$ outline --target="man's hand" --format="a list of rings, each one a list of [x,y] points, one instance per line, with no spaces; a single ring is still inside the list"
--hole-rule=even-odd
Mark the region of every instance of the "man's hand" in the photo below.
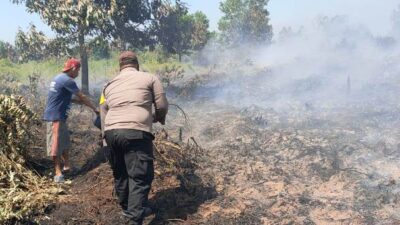
[[[153,123],[157,123],[158,122],[163,125],[165,125],[165,114],[164,116],[160,116],[160,113],[155,112],[154,114],[153,112]]]
[[[96,108],[93,110],[94,112],[95,113],[98,115],[100,114],[100,112],[98,108]]]
[[[157,120],[154,112],[152,115],[153,121],[152,119],[152,123],[157,123]]]
[[[78,100],[80,99],[73,98],[71,101],[72,103],[77,104],[82,104],[82,101]]]

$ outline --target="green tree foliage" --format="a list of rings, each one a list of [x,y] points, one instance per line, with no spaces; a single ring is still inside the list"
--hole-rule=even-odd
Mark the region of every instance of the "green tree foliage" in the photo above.
[[[31,25],[29,29],[26,33],[19,29],[16,35],[15,42],[16,49],[18,53],[19,59],[17,59],[21,62],[25,62],[31,60],[41,60],[49,58],[59,58],[63,56],[69,55],[68,40],[62,37],[58,37],[53,39],[48,39],[43,32],[38,31],[34,25]]]
[[[14,47],[9,43],[8,42],[0,41],[0,59],[7,59],[11,61],[16,61],[16,51]]]
[[[0,59],[7,58],[8,54],[8,47],[6,42],[0,41]]]
[[[211,35],[209,31],[208,32],[209,26],[209,21],[205,14],[199,11],[195,13],[194,13],[192,17],[193,17],[193,30],[191,44],[193,49],[195,50],[199,50],[203,48],[209,39]]]
[[[43,32],[37,31],[35,26],[31,24],[31,25],[28,32],[24,33],[21,29],[19,29],[16,35],[15,41],[15,45],[17,50],[19,54],[19,61],[25,62],[31,60],[39,60],[43,59],[45,55],[46,45],[47,39]]]
[[[69,45],[70,41],[67,38],[63,37],[57,37],[53,39],[49,39],[47,43],[46,44],[46,49],[45,54],[47,58],[59,58],[71,55],[71,48],[70,50]]]
[[[164,2],[158,6],[155,13],[154,28],[156,36],[158,43],[160,43],[164,50],[170,53],[178,54],[180,59],[182,54],[183,54],[190,49],[190,37],[192,32],[192,28],[191,19],[188,15],[188,9],[186,5],[178,0],[173,4],[169,1]]]
[[[18,60],[17,50],[16,50],[14,46],[7,42],[5,44],[6,51],[7,53],[6,58],[11,62],[17,62]],[[3,49],[2,51],[4,52]]]
[[[110,8],[105,8],[95,0],[67,0],[63,1],[55,0],[10,0],[15,3],[24,3],[30,13],[38,13],[45,22],[55,31],[59,34],[67,37],[72,41],[79,44],[80,52],[80,57],[82,65],[82,89],[87,92],[89,87],[88,72],[88,66],[87,47],[85,41],[87,35],[92,35],[102,30],[106,30],[106,28],[110,22],[109,17],[114,11],[115,13],[116,0],[111,1]]]
[[[247,43],[256,44],[260,44],[269,43],[272,38],[272,27],[269,23],[269,13],[266,8],[269,0],[226,0],[220,3],[220,10],[225,14],[220,20],[218,26],[221,33],[222,40],[229,45],[238,45]]]
[[[110,57],[110,49],[109,44],[107,40],[101,37],[96,37],[96,38],[90,41],[89,44],[90,51],[91,55],[92,56],[96,59],[105,59]]]
[[[118,48],[121,50],[126,50],[128,46],[134,46],[135,48],[139,48],[149,44],[149,29],[151,18],[152,1],[144,0],[98,0],[97,2],[110,12],[109,14],[111,23],[108,24],[102,32],[112,37],[118,44]]]
[[[204,46],[208,39],[208,19],[204,14],[199,12],[193,15],[188,14],[188,8],[183,2],[176,0],[173,5],[170,1],[165,1],[157,6],[154,12],[153,30],[155,34],[157,41],[163,48],[163,49],[169,53],[178,54],[180,61],[182,55],[193,49],[199,49]]]

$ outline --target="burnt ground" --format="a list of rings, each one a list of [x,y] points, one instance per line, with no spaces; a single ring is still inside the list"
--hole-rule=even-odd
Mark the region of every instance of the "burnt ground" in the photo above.
[[[155,149],[157,156],[157,170],[150,197],[151,204],[157,209],[157,213],[147,218],[144,224],[308,224],[400,224],[400,147],[400,112],[393,107],[387,109],[370,106],[353,106],[337,109],[313,109],[301,106],[287,114],[270,109],[253,106],[239,108],[197,102],[192,105],[183,106],[190,117],[190,121],[184,121],[179,113],[171,110],[166,133],[159,133],[157,141],[160,147]],[[74,120],[70,124],[73,142],[72,161],[78,172],[70,177],[72,181],[58,201],[47,209],[48,214],[38,217],[40,224],[125,224],[114,198],[111,171],[97,142],[99,132],[90,125],[90,113],[75,110]],[[36,159],[43,174],[48,176],[49,161],[36,148]],[[202,148],[192,148],[197,142]],[[184,143],[178,139],[190,141]]]
[[[188,113],[195,117],[202,117],[207,123],[195,124],[196,136],[203,137],[199,141],[206,144],[205,148],[209,150],[216,167],[210,167],[209,173],[223,174],[216,178],[216,189],[223,194],[212,202],[204,204],[204,208],[215,206],[214,211],[208,218],[208,224],[400,224],[400,218],[398,212],[400,208],[400,151],[399,146],[400,134],[398,128],[400,121],[400,113],[393,108],[385,109],[373,106],[357,107],[350,106],[338,109],[319,109],[311,110],[298,104],[297,109],[287,114],[277,112],[270,108],[263,108],[254,106],[241,108],[214,106],[207,104],[208,112],[192,111]]]
[[[72,149],[70,153],[71,160],[74,171],[66,176],[71,182],[61,186],[65,191],[60,195],[58,200],[48,206],[46,215],[37,216],[38,222],[28,221],[20,222],[20,224],[91,224],[124,224],[128,221],[122,215],[113,192],[113,181],[112,172],[106,158],[104,150],[100,147],[99,138],[100,132],[91,125],[91,114],[79,107],[72,111],[74,119],[69,122],[71,133]],[[155,150],[156,160],[155,165],[156,171],[150,196],[150,206],[155,209],[156,213],[146,219],[145,224],[154,224],[189,223],[201,204],[214,198],[218,195],[210,177],[204,176],[200,177],[196,170],[201,169],[198,162],[201,157],[195,157],[196,153],[191,154],[191,150],[202,151],[196,146],[192,146],[188,143],[180,145],[165,139],[166,132],[158,134],[155,143],[159,146]],[[38,136],[34,147],[30,149],[30,165],[42,175],[52,178],[52,162],[46,157],[44,148],[45,142],[44,136],[45,124],[37,128],[37,132],[43,134]],[[186,150],[181,155],[173,152]]]

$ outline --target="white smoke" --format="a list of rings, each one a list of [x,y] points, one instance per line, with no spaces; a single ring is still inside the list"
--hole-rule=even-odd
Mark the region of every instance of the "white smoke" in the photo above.
[[[318,17],[312,25],[303,27],[294,31],[290,28],[285,28],[275,36],[273,43],[268,46],[243,45],[240,49],[221,49],[212,44],[204,50],[203,55],[207,57],[207,61],[215,67],[215,75],[205,87],[198,89],[198,96],[214,100],[219,103],[224,104],[246,106],[255,104],[259,106],[285,110],[295,106],[328,107],[342,107],[348,104],[373,104],[380,103],[383,107],[395,103],[400,93],[399,79],[400,71],[400,51],[398,39],[395,34],[383,37],[375,36],[364,26],[352,24],[346,16]]]

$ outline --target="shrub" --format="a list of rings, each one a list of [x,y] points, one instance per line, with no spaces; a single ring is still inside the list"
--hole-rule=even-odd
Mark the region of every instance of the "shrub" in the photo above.
[[[30,110],[24,102],[22,97],[18,96],[0,94],[0,188],[0,224],[4,224],[16,220],[26,219],[35,213],[42,212],[49,203],[54,200],[58,191],[56,187],[45,179],[38,176],[25,166],[25,157],[27,149],[32,139],[31,126],[37,119],[36,115]]]

